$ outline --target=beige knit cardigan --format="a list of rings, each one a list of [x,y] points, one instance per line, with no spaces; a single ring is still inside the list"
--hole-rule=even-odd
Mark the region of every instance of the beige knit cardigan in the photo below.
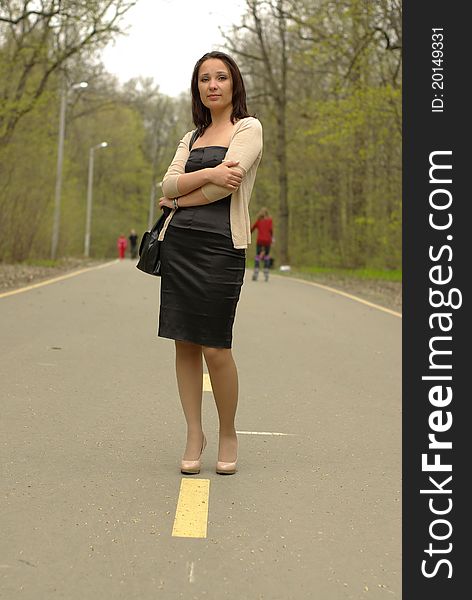
[[[251,242],[250,220],[248,207],[255,180],[257,168],[261,160],[263,143],[262,134],[262,127],[260,121],[253,117],[246,117],[236,122],[224,161],[239,161],[239,166],[243,172],[243,177],[240,187],[232,193],[230,207],[230,224],[233,246],[239,249],[246,248]],[[185,172],[185,165],[189,156],[189,143],[193,132],[189,131],[181,140],[174,157],[163,179],[162,186],[163,193],[166,197],[173,198],[179,197],[178,184],[179,176]],[[229,189],[209,183],[201,187],[202,193],[209,202],[215,202],[227,196]],[[159,236],[159,240],[163,240],[168,226],[175,212],[173,209],[166,220]]]

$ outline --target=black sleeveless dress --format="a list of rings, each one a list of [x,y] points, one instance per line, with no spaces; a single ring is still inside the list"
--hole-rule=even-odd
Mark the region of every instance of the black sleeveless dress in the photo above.
[[[232,329],[245,271],[245,250],[233,248],[230,224],[230,209],[231,195],[220,200],[206,205],[178,209],[169,224],[161,246],[161,296],[158,333],[161,337],[190,342],[209,347],[232,348]],[[217,166],[224,159],[227,149],[219,146],[192,148],[184,172],[191,172],[204,168]]]

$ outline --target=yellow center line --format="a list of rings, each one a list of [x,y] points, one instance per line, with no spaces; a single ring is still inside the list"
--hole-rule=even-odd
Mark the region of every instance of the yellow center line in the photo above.
[[[50,279],[45,280],[35,284],[13,290],[8,292],[0,293],[0,298],[6,297],[21,293],[37,288],[41,287],[64,280],[70,278],[77,276],[86,272],[99,269],[115,264],[119,260],[114,260],[100,265],[82,269],[60,276]]]
[[[207,529],[210,479],[194,479],[182,478],[172,533],[172,537],[201,538],[207,538]]]
[[[203,391],[213,392],[212,391],[211,381],[208,373],[203,373]]]

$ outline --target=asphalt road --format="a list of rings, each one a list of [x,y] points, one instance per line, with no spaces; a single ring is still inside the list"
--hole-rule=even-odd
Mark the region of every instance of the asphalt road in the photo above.
[[[7,599],[140,599],[328,600],[401,598],[401,318],[310,284],[273,276],[269,282],[252,282],[248,269],[237,314],[233,348],[241,380],[237,426],[239,434],[239,472],[233,476],[217,476],[214,470],[217,450],[217,417],[211,392],[204,393],[204,422],[208,441],[201,473],[193,478],[209,482],[207,537],[175,537],[172,532],[182,478],[178,467],[185,441],[185,428],[175,381],[173,341],[157,338],[159,280],[139,272],[131,261],[123,261],[0,299],[1,359],[0,443],[2,472],[0,520],[0,597]]]

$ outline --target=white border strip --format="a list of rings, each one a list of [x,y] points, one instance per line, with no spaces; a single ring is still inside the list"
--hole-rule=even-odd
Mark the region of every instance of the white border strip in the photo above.
[[[289,433],[271,432],[265,432],[245,431],[238,431],[235,433],[240,434],[254,435],[275,436],[294,436],[298,434]]]
[[[328,286],[310,281],[305,280],[290,276],[283,276],[278,274],[274,276],[284,279],[288,279],[302,283],[318,287],[334,293],[348,298],[368,306],[379,310],[400,318],[402,318],[402,313],[397,312],[379,305],[372,303],[361,298],[342,291]]]
[[[89,271],[96,270],[115,264],[120,261],[117,259],[106,263],[96,266],[78,270],[52,279],[45,280],[35,284],[10,291],[2,293],[0,293],[0,298],[6,297],[21,293],[44,286],[61,281],[66,279],[71,278]]]

